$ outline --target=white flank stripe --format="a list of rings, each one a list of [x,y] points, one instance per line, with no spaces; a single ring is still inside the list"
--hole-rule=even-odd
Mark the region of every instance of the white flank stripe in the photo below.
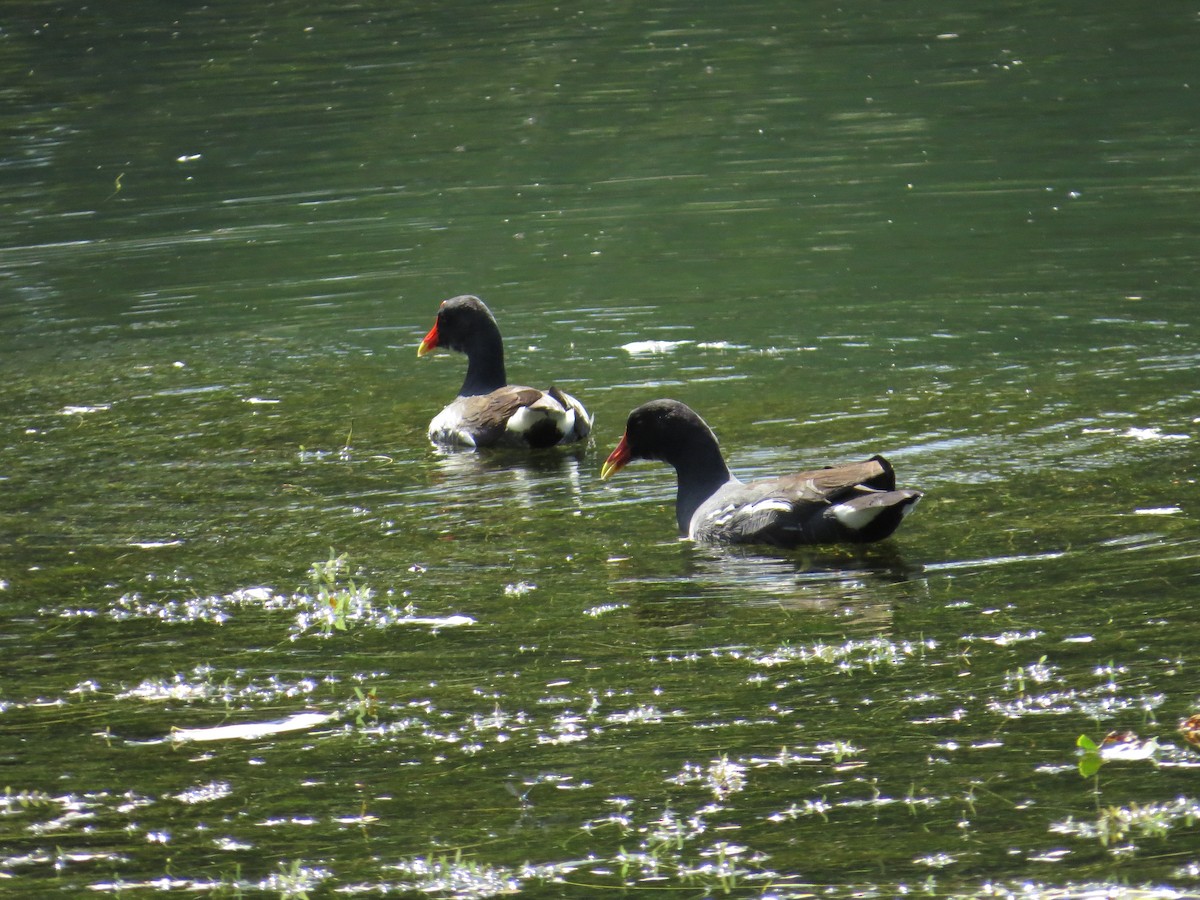
[[[783,499],[773,498],[765,498],[746,507],[744,511],[745,515],[752,515],[763,512],[774,510],[786,512],[791,511],[793,505],[788,501]]]
[[[713,525],[723,525],[739,519],[773,511],[787,513],[792,511],[792,504],[786,500],[777,498],[765,498],[754,503],[744,506],[736,504],[731,504],[714,511],[710,517]]]

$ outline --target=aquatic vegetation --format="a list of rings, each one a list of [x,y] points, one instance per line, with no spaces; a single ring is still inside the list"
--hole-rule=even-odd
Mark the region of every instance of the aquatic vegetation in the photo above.
[[[1055,680],[1062,681],[1061,677],[1056,674],[1056,667],[1047,664],[1047,656],[1042,656],[1037,662],[1005,672],[1005,688],[1021,696],[1025,696],[1027,685],[1043,685]]]
[[[610,603],[600,605],[584,610],[583,614],[590,617],[597,618],[629,608],[629,604],[625,603]]]
[[[611,713],[605,716],[606,721],[612,724],[650,724],[661,723],[668,714],[652,704],[641,704],[629,709]]]
[[[176,673],[168,677],[148,678],[131,687],[122,686],[113,694],[116,700],[136,700],[155,703],[170,701],[219,703],[228,708],[251,708],[261,705],[270,705],[283,700],[305,699],[314,695],[322,685],[322,681],[304,677],[290,681],[276,675],[267,676],[262,679],[248,678],[246,672],[224,672],[204,663],[188,672]]]
[[[370,687],[365,691],[355,684],[354,689],[356,700],[352,703],[350,711],[357,725],[361,729],[377,723],[379,710],[378,698],[375,687]]]
[[[385,751],[404,763],[381,800],[369,791],[319,815],[301,805],[256,816],[255,828],[282,835],[293,829],[373,828],[395,816],[388,798],[411,777],[472,761],[499,778],[521,832],[537,821],[572,819],[557,796],[568,789],[588,811],[573,820],[588,849],[583,859],[556,860],[553,853],[522,865],[492,857],[488,850],[437,851],[379,865],[363,880],[345,880],[335,866],[290,862],[252,876],[147,879],[143,885],[211,885],[210,891],[273,891],[287,897],[326,892],[402,892],[445,897],[487,897],[543,891],[562,880],[599,887],[678,888],[718,895],[804,896],[813,886],[779,856],[794,834],[913,825],[915,850],[902,861],[905,893],[918,893],[971,863],[958,842],[986,842],[994,816],[1033,821],[1037,805],[975,775],[986,757],[1020,774],[1029,763],[999,723],[1039,721],[1009,705],[1054,695],[1066,714],[1085,715],[1084,700],[1109,699],[1115,708],[1142,711],[1167,695],[1124,666],[1069,666],[1049,653],[1034,652],[1031,662],[1009,657],[982,674],[988,652],[1021,653],[1028,641],[974,640],[971,660],[961,657],[964,641],[866,636],[840,640],[697,642],[644,653],[648,681],[624,678],[625,656],[601,678],[567,666],[541,671],[545,650],[531,645],[457,679],[416,679],[378,667],[349,672],[265,677],[209,664],[112,688],[97,677],[74,681],[70,702],[205,707],[254,713],[177,730],[174,742],[204,758],[259,741],[284,748],[290,735],[325,763],[310,779],[314,791],[348,758]],[[146,846],[176,847],[190,838],[187,825],[164,825],[157,807],[216,809],[245,795],[238,778],[188,778],[159,796],[99,797],[69,814],[55,811],[24,829],[30,838],[61,840],[114,816],[151,822],[133,833]],[[341,555],[329,553],[295,595],[254,594],[266,621],[275,611],[324,610],[343,616],[344,630],[313,617],[305,634],[330,638],[390,614],[411,617],[416,613],[380,603]],[[679,759],[659,774],[659,790],[644,784],[596,803],[594,778],[573,772],[573,748],[587,741],[643,753],[669,733],[722,742],[709,756]],[[1187,816],[1158,797],[1093,822],[1077,812],[1060,826],[1081,839],[1110,842],[1115,854],[1131,840],[1168,840],[1189,827]],[[225,854],[253,855],[256,843],[234,826],[204,837]],[[1191,766],[1195,751],[1159,747],[1152,755],[1158,763]],[[778,744],[766,752],[738,745],[760,729]],[[918,745],[915,770],[896,768],[895,759]],[[1100,744],[1095,753],[1107,766],[1123,751]],[[825,697],[853,705],[855,716],[839,716]],[[504,595],[504,575],[496,578],[495,594],[519,603],[525,595]],[[554,754],[554,765],[528,762],[540,753]],[[704,684],[707,692],[689,696],[684,684]],[[890,896],[893,885],[858,887]],[[112,881],[133,894],[139,881]],[[933,677],[946,671],[967,688]],[[633,778],[616,763],[611,778]],[[497,819],[494,804],[481,817]]]
[[[809,798],[799,804],[795,803],[790,804],[786,809],[770,814],[766,820],[777,824],[803,817],[812,816],[818,816],[824,820],[828,821],[828,813],[834,809],[834,805],[827,801],[823,796],[819,798]]]
[[[399,609],[388,602],[377,606],[375,589],[348,576],[349,562],[346,554],[337,555],[331,550],[328,559],[313,562],[307,571],[307,583],[292,593],[281,593],[270,587],[262,585],[236,589],[227,593],[185,597],[163,596],[151,598],[138,591],[124,592],[108,607],[100,610],[76,607],[42,609],[43,614],[70,619],[103,616],[119,622],[148,619],[176,625],[202,623],[222,625],[232,622],[237,616],[263,612],[282,612],[292,616],[288,636],[293,642],[307,635],[329,638],[352,627],[383,629],[399,626],[424,627],[434,630],[475,625],[473,617],[459,614],[435,616],[421,615],[413,602]]]
[[[1115,883],[1079,883],[1049,884],[1039,881],[1013,882],[1005,883],[988,881],[976,890],[957,894],[965,900],[976,898],[991,900],[1094,900],[1159,900],[1184,900],[1191,895],[1167,886],[1143,885],[1130,885]]]
[[[668,779],[670,783],[678,785],[699,784],[713,794],[714,799],[719,801],[743,790],[746,785],[746,767],[742,764],[731,760],[726,756],[722,755],[705,766],[692,763],[686,764],[680,773]]]
[[[519,893],[523,880],[519,871],[483,864],[457,851],[452,855],[418,856],[384,867],[400,873],[404,879],[396,884],[397,890],[452,897],[456,900],[481,900],[491,897]]]
[[[1133,732],[1110,732],[1098,744],[1086,735],[1080,735],[1076,743],[1080,751],[1079,771],[1085,778],[1096,774],[1104,763],[1115,761],[1130,761],[1155,760],[1159,747],[1157,739],[1140,740]]]
[[[186,804],[207,803],[227,797],[232,794],[232,786],[227,782],[211,782],[207,784],[194,786],[175,795],[174,799]]]
[[[308,573],[310,585],[315,594],[319,610],[328,611],[329,615],[320,624],[326,633],[335,628],[344,631],[347,627],[347,619],[353,607],[356,614],[361,617],[363,608],[370,609],[371,591],[357,587],[353,579],[348,579],[344,585],[340,575],[347,565],[347,554],[336,555],[331,548],[328,560],[313,562]]]
[[[309,893],[331,878],[332,874],[328,869],[304,865],[299,859],[289,863],[280,863],[279,871],[273,873],[260,881],[257,886],[261,889],[278,893],[282,900],[307,900]]]
[[[835,763],[840,763],[847,758],[859,755],[864,751],[851,742],[838,740],[816,745],[814,752],[819,755],[826,755],[831,757]]]
[[[722,841],[698,850],[698,862],[679,865],[677,870],[680,878],[686,883],[697,884],[729,894],[742,880],[769,881],[776,877],[775,873],[763,870],[760,865],[768,859],[764,854],[752,853],[748,847]],[[743,856],[746,864],[741,863]]]
[[[749,659],[754,665],[766,668],[774,668],[793,663],[805,665],[827,665],[846,673],[862,670],[870,672],[881,666],[898,666],[919,658],[924,652],[937,648],[937,642],[932,639],[917,642],[909,641],[893,641],[881,637],[875,638],[850,640],[837,644],[820,643],[798,646],[784,645],[770,651],[750,654]]]
[[[315,630],[323,637],[331,637],[335,631],[345,631],[352,626],[385,629],[396,625],[425,626],[434,630],[472,625],[475,619],[464,615],[422,616],[411,603],[401,610],[388,604],[381,607],[374,604],[375,592],[366,585],[344,575],[349,566],[346,554],[336,555],[331,548],[328,560],[312,562],[308,572],[308,590],[301,589],[288,598],[295,615],[289,638],[294,640]]]
[[[1051,832],[1097,841],[1112,852],[1118,851],[1114,845],[1132,835],[1138,838],[1166,838],[1176,827],[1190,828],[1200,821],[1200,801],[1182,796],[1170,801],[1102,807],[1094,821],[1086,822],[1071,817],[1050,825]]]
[[[1110,719],[1123,713],[1134,711],[1149,716],[1164,703],[1165,697],[1160,693],[1130,693],[1116,678],[1117,673],[1108,667],[1097,667],[1091,672],[1097,683],[1087,687],[1075,687],[1044,655],[1035,663],[1006,673],[1004,687],[1007,692],[1016,695],[1013,699],[995,698],[988,703],[989,710],[1007,718],[1016,719],[1032,716],[1081,715],[1096,721]],[[1055,684],[1056,689],[1044,689]]]
[[[651,821],[638,822],[634,803],[626,798],[610,798],[610,802],[619,809],[614,815],[586,823],[584,827],[589,833],[603,830],[603,825],[617,825],[622,842],[610,858],[594,857],[587,869],[595,876],[613,875],[623,887],[649,887],[669,885],[677,878],[687,884],[727,893],[740,882],[770,882],[778,875],[762,866],[768,856],[747,846],[724,841],[702,846],[697,840],[709,830],[703,809],[685,817],[669,807]],[[630,837],[638,838],[635,846],[627,847],[624,840]]]
[[[0,798],[0,813],[11,814],[19,810],[23,810],[53,807],[60,801],[45,792],[25,790],[15,792],[10,786],[6,786],[3,794]]]

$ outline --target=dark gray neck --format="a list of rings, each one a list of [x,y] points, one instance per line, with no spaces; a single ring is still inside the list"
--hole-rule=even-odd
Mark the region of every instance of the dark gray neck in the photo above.
[[[710,444],[706,443],[702,446],[689,448],[687,452],[667,461],[675,467],[677,475],[677,488],[676,511],[678,527],[681,533],[686,534],[692,517],[697,509],[718,490],[733,479],[714,439]]]
[[[459,392],[460,396],[470,396],[486,394],[506,385],[507,381],[502,342],[498,329],[493,328],[489,333],[480,332],[473,335],[472,345],[463,350],[469,360],[464,382]]]

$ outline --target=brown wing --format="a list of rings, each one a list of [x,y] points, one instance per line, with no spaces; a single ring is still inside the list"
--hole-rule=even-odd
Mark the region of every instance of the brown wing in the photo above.
[[[542,392],[533,388],[518,386],[507,386],[485,394],[462,399],[460,412],[464,428],[476,435],[477,442],[482,446],[495,442],[504,434],[507,422],[519,409],[537,402],[542,397]]]
[[[471,398],[464,413],[464,419],[479,427],[496,427],[503,428],[508,419],[520,408],[535,403],[542,396],[542,392],[532,388],[513,386],[507,386],[485,395]]]
[[[835,500],[840,494],[859,486],[881,491],[895,490],[895,476],[891,464],[880,455],[865,461],[806,471],[771,480],[771,489],[764,494],[791,499],[795,502],[824,502]]]
[[[863,462],[806,471],[774,479],[767,479],[738,485],[730,491],[718,494],[695,514],[700,520],[694,527],[694,537],[703,540],[764,543],[786,546],[817,543],[875,541],[890,534],[913,504],[920,499],[920,491],[894,491],[894,473],[888,461],[878,456]]]

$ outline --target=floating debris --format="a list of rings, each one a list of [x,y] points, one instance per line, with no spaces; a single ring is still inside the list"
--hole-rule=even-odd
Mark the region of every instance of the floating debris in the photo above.
[[[645,340],[631,342],[621,346],[620,349],[631,355],[645,355],[670,353],[694,342],[687,340],[674,341],[656,340]]]
[[[58,411],[58,415],[71,416],[85,415],[97,412],[107,411],[111,408],[111,404],[100,404],[98,405],[67,405]]]
[[[167,738],[174,743],[193,742],[207,742],[229,740],[253,740],[273,735],[296,731],[306,731],[327,723],[336,718],[333,714],[308,712],[296,714],[282,719],[264,722],[251,722],[205,728],[174,729]]]

